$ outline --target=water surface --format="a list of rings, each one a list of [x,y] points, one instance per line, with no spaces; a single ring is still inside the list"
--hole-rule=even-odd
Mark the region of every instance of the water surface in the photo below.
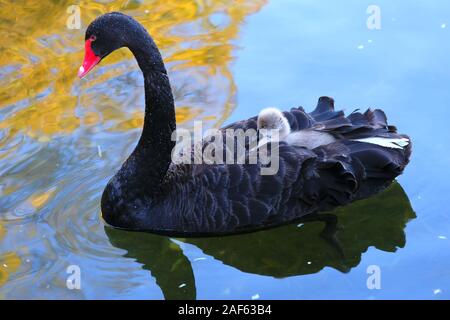
[[[94,1],[81,3],[82,29],[73,31],[66,27],[68,1],[23,1],[19,4],[0,0],[0,266],[0,298],[82,299],[107,298],[271,299],[352,298],[362,299],[405,298],[445,299],[450,297],[450,214],[446,201],[450,162],[448,118],[450,114],[448,85],[450,81],[450,4],[444,1],[377,1],[381,11],[381,30],[369,30],[366,25],[368,1],[333,1],[186,1]],[[106,226],[100,216],[99,200],[104,186],[134,147],[140,133],[144,105],[141,75],[130,53],[124,49],[113,53],[82,81],[75,76],[83,57],[84,30],[89,22],[100,14],[115,10],[132,15],[146,26],[160,47],[169,70],[176,102],[178,125],[189,129],[195,120],[203,120],[205,129],[255,115],[262,107],[275,106],[286,109],[300,105],[311,111],[320,95],[334,96],[337,107],[350,112],[356,108],[381,107],[400,131],[410,135],[414,144],[412,162],[396,184],[381,194],[327,214],[325,221],[311,221],[239,236],[199,239],[180,239],[116,230]],[[66,286],[68,265],[78,265],[82,272],[82,290],[69,290]],[[381,271],[381,290],[369,290],[366,284],[368,267],[377,265]]]

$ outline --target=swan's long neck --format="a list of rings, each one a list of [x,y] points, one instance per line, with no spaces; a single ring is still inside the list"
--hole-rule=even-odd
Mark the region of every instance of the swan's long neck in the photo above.
[[[145,92],[145,114],[143,130],[139,141],[134,151],[127,161],[131,167],[133,176],[146,184],[147,191],[151,188],[157,189],[164,177],[171,162],[171,152],[174,146],[175,142],[171,140],[172,133],[176,128],[176,124],[174,102],[170,84],[161,55],[149,35],[145,32],[135,46],[128,46],[135,56],[144,76]]]

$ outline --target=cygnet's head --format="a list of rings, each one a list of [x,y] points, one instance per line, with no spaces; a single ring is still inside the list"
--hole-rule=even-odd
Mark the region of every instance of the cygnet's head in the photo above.
[[[287,137],[290,133],[290,126],[288,121],[281,111],[275,108],[266,108],[261,111],[258,116],[257,121],[257,126],[262,138],[260,141],[259,145],[261,145],[274,140],[282,140]],[[278,132],[278,139],[276,139],[274,132]]]
[[[281,111],[275,108],[265,108],[260,112],[258,116],[257,123],[258,130],[264,129],[268,131],[273,130],[278,130],[280,140],[286,137],[290,132],[290,126],[288,121]]]

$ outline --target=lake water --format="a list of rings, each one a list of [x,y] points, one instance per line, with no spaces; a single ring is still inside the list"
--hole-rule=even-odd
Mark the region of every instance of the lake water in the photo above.
[[[447,204],[450,156],[448,120],[450,116],[450,4],[446,1],[377,1],[382,29],[367,28],[369,1],[266,1],[262,0],[184,1],[173,0],[84,2],[80,8],[81,29],[69,29],[66,24],[71,1],[24,1],[18,4],[0,0],[0,298],[78,299],[115,298],[150,299],[306,299],[323,298],[386,299],[401,298],[450,299],[450,210]],[[143,86],[138,68],[130,53],[125,49],[115,52],[81,81],[75,76],[83,57],[85,27],[98,15],[115,9],[134,16],[147,27],[161,49],[169,70],[177,105],[177,120],[180,127],[191,128],[194,120],[203,120],[205,129],[256,115],[262,107],[275,106],[285,109],[300,105],[311,111],[320,95],[335,97],[337,107],[350,112],[356,108],[379,107],[386,111],[389,121],[413,139],[414,148],[411,163],[393,187],[374,197],[328,213],[337,216],[337,225],[318,221],[291,225],[249,234],[219,238],[180,239],[116,230],[106,226],[100,216],[99,201],[104,186],[132,150],[140,134],[143,112]],[[81,271],[81,290],[69,290],[66,285],[67,267],[77,265]],[[371,270],[379,271],[380,287],[370,289],[367,283]]]

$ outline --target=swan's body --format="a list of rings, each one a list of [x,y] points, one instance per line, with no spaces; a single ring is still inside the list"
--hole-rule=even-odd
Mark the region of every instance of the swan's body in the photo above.
[[[334,103],[331,98],[321,97],[315,111],[308,113],[299,107],[283,113],[291,131],[314,130],[331,135],[335,141],[310,148],[280,140],[277,151],[279,155],[279,170],[273,175],[261,175],[260,170],[265,164],[179,164],[172,163],[171,152],[174,146],[171,136],[176,127],[174,105],[168,77],[160,54],[153,41],[144,28],[132,18],[119,13],[110,13],[97,18],[86,30],[86,54],[80,76],[84,76],[97,63],[111,52],[121,47],[128,47],[135,56],[144,76],[146,110],[142,135],[135,149],[106,187],[102,197],[102,214],[106,222],[116,227],[179,235],[226,234],[258,229],[290,222],[307,214],[330,209],[373,194],[388,186],[397,175],[401,174],[409,159],[411,144],[399,150],[352,140],[376,138],[403,139],[408,138],[397,134],[395,128],[387,125],[386,118],[381,110],[353,113],[346,118],[343,112],[334,110]],[[257,116],[230,125],[221,129],[224,136],[227,129],[257,129]]]

